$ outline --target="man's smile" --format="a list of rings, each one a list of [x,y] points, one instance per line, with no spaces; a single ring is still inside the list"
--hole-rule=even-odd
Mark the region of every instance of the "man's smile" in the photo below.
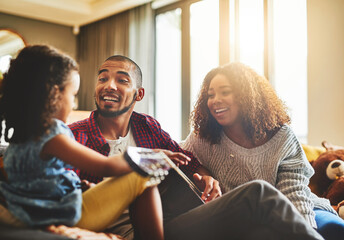
[[[100,95],[100,100],[104,101],[106,103],[115,103],[120,102],[121,98],[118,94],[114,93],[106,92]]]
[[[108,102],[119,102],[119,97],[115,96],[117,97],[113,96],[103,96],[102,99],[103,101]]]

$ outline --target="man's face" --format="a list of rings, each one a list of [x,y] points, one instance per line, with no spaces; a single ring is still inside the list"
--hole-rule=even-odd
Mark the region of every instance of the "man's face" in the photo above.
[[[134,107],[134,103],[136,100],[137,92],[136,81],[135,77],[134,66],[128,62],[116,61],[107,60],[103,63],[98,72],[98,76],[95,91],[95,101],[99,112],[102,116],[107,117],[115,117],[120,115],[126,112]]]

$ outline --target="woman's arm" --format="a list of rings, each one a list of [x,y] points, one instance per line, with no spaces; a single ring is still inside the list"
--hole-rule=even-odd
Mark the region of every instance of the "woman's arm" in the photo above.
[[[278,170],[276,188],[280,190],[294,205],[298,210],[313,227],[316,228],[315,215],[313,210],[314,204],[311,198],[311,192],[308,186],[310,178],[312,174],[312,168],[304,157],[301,147],[293,146],[297,148],[296,153],[295,151],[291,154],[283,159],[280,164]]]
[[[205,166],[201,165],[197,169],[195,174],[193,174],[193,179],[196,184],[199,188],[203,190],[202,199],[208,202],[221,196],[222,196],[222,192],[219,183],[216,179],[213,178],[211,173]],[[198,139],[197,138],[194,134],[192,131],[182,143],[181,141],[181,147],[186,150],[192,152],[192,153],[201,163],[205,161],[200,159],[201,158],[199,157],[204,155],[195,149],[199,149],[194,147],[195,144],[199,143]]]
[[[41,152],[41,159],[48,159],[54,156],[71,165],[75,167],[86,171],[91,172],[97,175],[106,177],[109,176],[120,176],[128,173],[132,171],[131,167],[128,164],[124,159],[123,155],[117,155],[110,157],[106,157],[99,153],[89,148],[84,146],[73,139],[63,134],[59,134],[47,142],[44,146]]]

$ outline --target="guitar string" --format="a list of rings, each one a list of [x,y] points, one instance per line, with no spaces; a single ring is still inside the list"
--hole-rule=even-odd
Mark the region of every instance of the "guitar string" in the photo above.
[[[167,161],[172,168],[188,183],[191,188],[198,196],[199,198],[202,194],[202,193],[198,188],[184,173],[175,165],[173,161],[166,156]],[[201,199],[202,201],[204,200],[202,199]]]

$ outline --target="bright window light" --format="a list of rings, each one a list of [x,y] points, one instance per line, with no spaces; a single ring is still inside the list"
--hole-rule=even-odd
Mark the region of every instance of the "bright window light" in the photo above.
[[[237,46],[239,49],[237,52],[236,60],[248,65],[254,69],[260,74],[263,75],[264,73],[264,10],[263,0],[240,0],[238,3],[239,12],[238,10],[238,16],[236,19],[238,28],[237,31],[238,38],[237,39]]]
[[[269,79],[273,84],[281,99],[285,102],[289,109],[289,113],[291,117],[292,121],[291,125],[295,133],[301,142],[307,143],[308,126],[307,89],[307,17],[306,0],[274,0],[272,5],[273,17],[272,22],[273,30],[272,28],[273,37],[272,56],[269,56],[273,59],[272,70]],[[293,13],[291,18],[289,13]]]
[[[156,98],[156,117],[163,129],[169,133],[173,140],[180,141],[181,137],[181,10],[180,8],[157,15],[156,20],[156,92],[155,90]]]
[[[12,57],[11,55],[3,55],[5,56],[1,56],[0,59],[0,71],[2,74],[6,72],[7,72],[8,69],[10,65],[10,61]]]
[[[205,75],[213,68],[217,67],[219,63],[219,6],[218,1],[208,0],[197,2],[190,6],[190,36],[191,58],[191,110],[193,110],[200,89]]]

